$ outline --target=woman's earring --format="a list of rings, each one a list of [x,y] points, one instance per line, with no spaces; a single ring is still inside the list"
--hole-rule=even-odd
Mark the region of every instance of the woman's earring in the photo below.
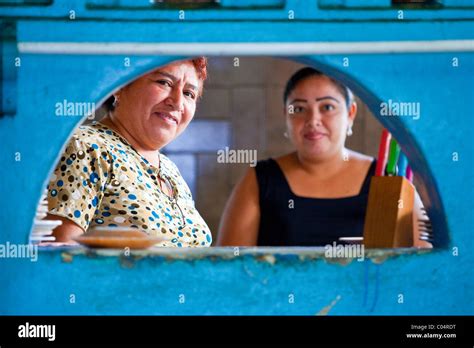
[[[289,136],[287,131],[286,130],[283,134],[284,137],[288,139],[289,139]]]
[[[352,125],[349,125],[347,131],[347,136],[351,136],[353,133],[352,129]]]

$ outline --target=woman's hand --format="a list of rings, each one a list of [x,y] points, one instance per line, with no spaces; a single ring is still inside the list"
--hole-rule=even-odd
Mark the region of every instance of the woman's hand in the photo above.
[[[58,220],[62,221],[62,224],[53,230],[53,236],[55,237],[55,241],[61,243],[73,244],[77,244],[73,239],[83,234],[84,234],[84,230],[78,225],[72,221],[68,219],[63,217],[50,214],[47,214],[47,217],[43,220]]]

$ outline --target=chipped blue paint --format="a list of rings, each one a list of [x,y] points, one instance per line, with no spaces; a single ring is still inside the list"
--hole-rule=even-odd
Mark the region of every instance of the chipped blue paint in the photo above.
[[[61,256],[61,251],[42,251],[38,262],[8,260],[1,281],[7,285],[1,288],[2,314],[198,314],[264,314],[315,315],[340,295],[339,300],[329,313],[337,315],[354,314],[472,314],[471,288],[472,280],[465,279],[462,287],[453,275],[459,275],[450,264],[456,264],[458,268],[469,267],[468,255],[455,257],[445,252],[394,256],[383,263],[383,272],[378,272],[370,260],[356,261],[344,266],[323,258],[324,251],[312,249],[304,252],[314,255],[303,260],[278,254],[285,253],[293,254],[302,253],[301,249],[277,250],[241,250],[240,256],[233,256],[233,250],[225,250],[226,256],[216,248],[196,257],[190,253],[184,257],[162,254],[158,251],[143,253],[135,257],[113,256],[110,251],[107,255],[85,255],[79,250],[69,252],[72,256]],[[364,291],[362,282],[364,270],[370,264],[368,279],[370,290],[368,302],[363,304]],[[398,294],[404,294],[404,303],[398,304]],[[263,254],[271,255],[275,260],[259,257]],[[375,284],[378,273],[380,277],[378,289]],[[180,295],[184,295],[184,303],[179,303]],[[13,272],[21,272],[21,276],[14,277]],[[290,294],[294,299],[294,303],[289,303]],[[69,302],[73,294],[75,303]]]
[[[424,184],[419,188],[435,227],[438,249],[428,253],[408,253],[390,257],[380,266],[374,266],[371,260],[341,265],[323,257],[321,249],[251,249],[233,258],[233,250],[209,249],[196,258],[196,251],[186,250],[177,252],[155,251],[140,254],[140,259],[125,258],[113,253],[96,255],[78,250],[41,250],[37,263],[22,259],[0,259],[0,314],[315,314],[340,297],[328,314],[473,314],[472,234],[473,144],[471,136],[473,125],[472,111],[474,62],[472,48],[453,52],[435,53],[290,56],[292,52],[280,52],[288,58],[308,63],[347,83],[377,115],[381,100],[416,101],[421,102],[421,118],[417,121],[396,117],[379,117],[380,121],[395,135]],[[78,0],[70,3],[55,1],[53,6],[0,7],[0,16],[16,26],[15,35],[1,46],[19,42],[237,42],[336,42],[422,40],[473,40],[473,14],[471,9],[457,7],[434,10],[405,10],[405,21],[396,20],[396,9],[352,10],[323,10],[304,2],[291,0],[281,9],[255,10],[245,9],[232,11],[228,9],[187,11],[186,21],[178,21],[177,10],[135,10],[90,8]],[[54,116],[54,104],[65,100],[102,102],[113,90],[149,70],[184,56],[21,54],[2,49],[2,66],[16,81],[16,113],[0,118],[1,160],[0,213],[0,243],[27,243],[37,203],[58,155],[80,118]],[[290,8],[297,13],[293,22],[286,20]],[[76,21],[67,20],[71,8],[76,10]],[[14,68],[14,56],[21,57],[21,67]],[[453,151],[459,154],[458,162],[452,162]],[[124,66],[124,58],[130,58],[131,66]],[[289,294],[294,294],[295,302],[289,304]],[[179,303],[179,295],[185,295],[185,303]],[[452,59],[457,58],[459,65],[453,68]],[[75,294],[75,304],[70,303],[70,295]],[[349,58],[349,67],[343,65],[344,58]],[[15,161],[16,152],[21,154],[21,161]],[[403,295],[404,303],[398,303],[398,295]],[[301,255],[313,255],[301,261]]]

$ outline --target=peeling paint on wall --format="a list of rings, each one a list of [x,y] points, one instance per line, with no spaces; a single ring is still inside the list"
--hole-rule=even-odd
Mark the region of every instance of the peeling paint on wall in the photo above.
[[[328,315],[329,313],[329,312],[341,298],[341,297],[339,294],[331,303],[321,309],[316,315],[320,316],[323,315]]]

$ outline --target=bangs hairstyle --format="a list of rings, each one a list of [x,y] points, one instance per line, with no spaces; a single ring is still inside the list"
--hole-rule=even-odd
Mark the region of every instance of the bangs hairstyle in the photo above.
[[[283,101],[285,105],[289,96],[291,93],[301,81],[313,76],[324,76],[330,79],[331,81],[336,87],[344,97],[347,108],[349,108],[354,99],[352,91],[346,86],[340,82],[311,67],[306,67],[299,70],[291,76],[286,85],[283,96]]]
[[[199,92],[199,97],[203,96],[202,95],[203,85],[208,76],[207,69],[208,61],[206,57],[203,56],[188,60],[193,63],[193,64],[199,79],[200,79],[202,83],[201,88]],[[114,110],[115,108],[113,104],[114,102],[114,96],[112,95],[103,103],[103,107],[107,110],[105,111],[110,112]]]

